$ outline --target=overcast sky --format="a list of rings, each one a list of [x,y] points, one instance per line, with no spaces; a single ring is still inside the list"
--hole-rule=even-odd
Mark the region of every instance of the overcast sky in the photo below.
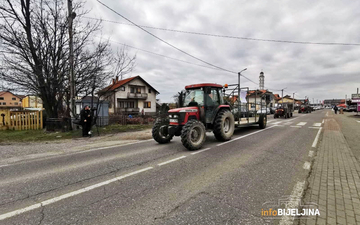
[[[343,43],[359,44],[351,46],[283,43],[224,38],[189,34],[145,28],[150,32],[184,51],[205,61],[228,70],[237,71],[247,68],[243,74],[257,83],[259,82],[259,74],[262,70],[265,75],[265,88],[272,90],[286,89],[284,94],[297,93],[295,98],[303,98],[309,95],[310,101],[334,98],[345,98],[346,93],[349,97],[360,86],[360,12],[360,1],[347,0],[339,1],[237,1],[184,0],[178,1],[158,0],[140,0],[124,1],[102,0],[108,6],[137,24],[146,26],[191,32],[261,39],[268,39],[300,42]],[[163,43],[135,26],[112,23],[104,21],[102,35],[111,39],[113,50],[120,46],[117,42],[155,53],[203,66],[192,65],[130,48],[128,53],[137,54],[137,65],[131,76],[140,75],[161,93],[157,96],[163,102],[172,101],[172,96],[189,84],[207,82],[223,84],[237,83],[237,75],[219,70],[207,68],[207,65],[188,56]],[[124,23],[128,22],[94,0],[87,0],[86,7],[93,10],[87,16]],[[255,84],[243,78],[241,78],[241,87],[260,88]],[[280,94],[282,91],[273,91]]]

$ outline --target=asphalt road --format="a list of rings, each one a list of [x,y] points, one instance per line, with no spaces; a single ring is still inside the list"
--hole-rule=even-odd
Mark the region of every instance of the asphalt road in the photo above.
[[[183,147],[179,138],[174,138],[170,144],[160,145],[151,140],[124,146],[90,150],[83,152],[24,161],[0,167],[0,224],[264,224],[265,220],[261,216],[261,210],[266,202],[277,201],[284,196],[292,195],[297,184],[305,180],[309,172],[306,163],[312,160],[309,153],[319,130],[323,119],[327,111],[323,110],[307,114],[296,114],[292,119],[270,119],[266,129],[261,130],[257,127],[244,128],[238,129],[230,142],[217,142],[212,133],[208,133],[206,144],[201,150],[190,152]],[[279,219],[270,222],[278,223]]]

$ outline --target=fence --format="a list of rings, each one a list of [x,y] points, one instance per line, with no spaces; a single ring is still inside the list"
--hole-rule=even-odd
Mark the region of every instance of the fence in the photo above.
[[[43,127],[43,117],[42,119],[43,114],[42,111],[6,111],[1,113],[2,118],[1,116],[2,121],[0,125],[0,129],[23,130],[35,130],[42,129]]]

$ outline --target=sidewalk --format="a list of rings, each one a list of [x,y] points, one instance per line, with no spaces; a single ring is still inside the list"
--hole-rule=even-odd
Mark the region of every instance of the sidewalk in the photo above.
[[[317,152],[308,181],[308,186],[305,192],[305,196],[303,202],[312,202],[317,204],[320,211],[320,216],[312,217],[309,219],[301,219],[299,224],[305,224],[309,225],[316,224],[360,224],[360,165],[349,146],[335,117],[344,115],[335,115],[331,114],[325,120],[323,135],[322,139],[318,146]]]

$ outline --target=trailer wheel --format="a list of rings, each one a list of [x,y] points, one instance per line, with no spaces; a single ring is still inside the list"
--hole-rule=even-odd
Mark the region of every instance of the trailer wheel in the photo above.
[[[267,122],[267,116],[265,115],[261,115],[259,119],[259,127],[262,129],[266,128]]]
[[[290,113],[290,117],[293,117],[293,113]]]
[[[206,131],[205,127],[202,122],[195,120],[189,120],[184,126],[181,133],[181,140],[184,146],[189,150],[195,150],[200,149],[205,141],[206,137]]]
[[[219,112],[215,119],[213,128],[213,132],[217,140],[221,141],[225,141],[230,140],[233,135],[235,127],[235,122],[233,114],[229,111],[227,110],[223,110]]]
[[[284,117],[286,120],[287,116],[287,113],[284,113]]]
[[[167,132],[168,123],[167,125],[167,123],[160,120],[157,120],[154,125],[152,129],[152,136],[154,140],[161,144],[169,143],[173,137],[173,135],[169,135]]]

